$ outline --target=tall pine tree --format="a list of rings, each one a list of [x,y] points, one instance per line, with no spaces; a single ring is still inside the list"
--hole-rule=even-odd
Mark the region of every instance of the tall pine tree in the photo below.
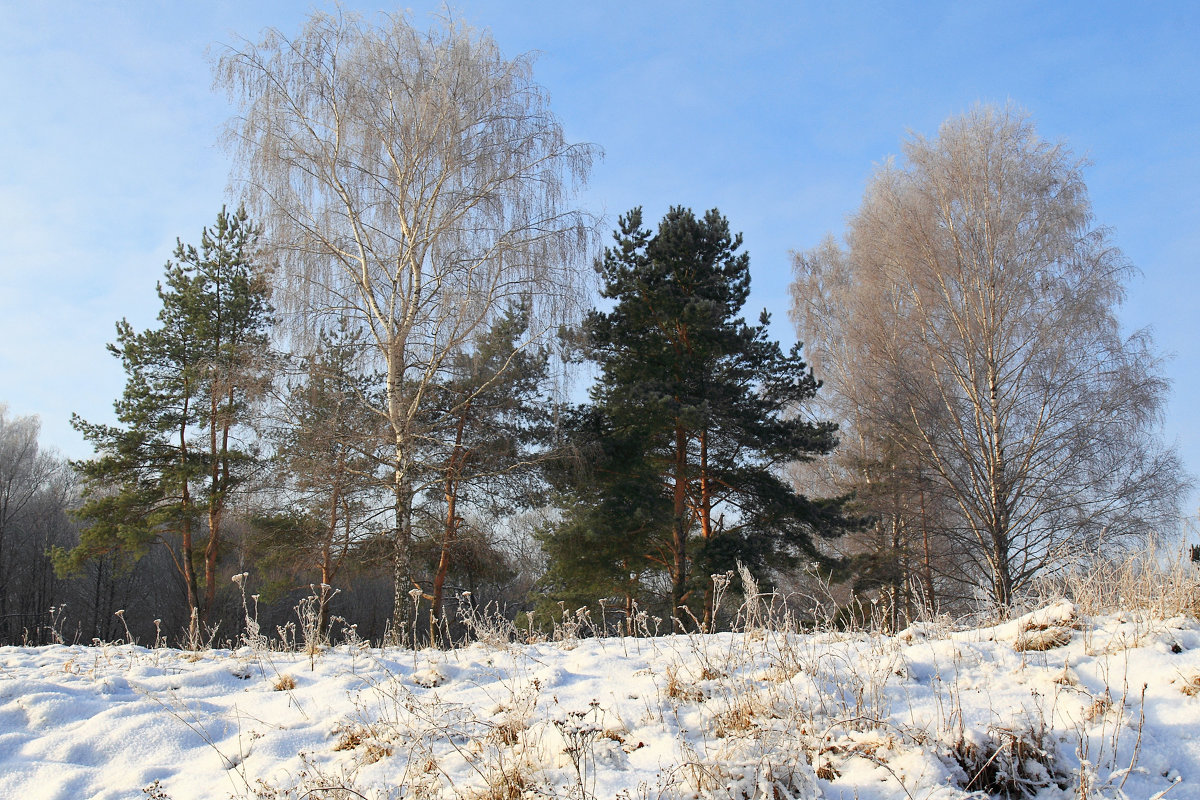
[[[608,249],[598,267],[612,310],[592,312],[585,324],[586,342],[601,375],[591,393],[592,411],[604,421],[592,427],[612,450],[614,442],[638,442],[638,452],[629,454],[627,475],[650,472],[655,477],[654,494],[637,496],[622,479],[620,460],[611,460],[590,513],[614,502],[636,500],[640,509],[625,527],[614,519],[591,533],[651,545],[640,561],[662,563],[670,582],[671,613],[679,627],[693,614],[707,627],[713,621],[711,574],[731,569],[738,560],[760,572],[787,564],[801,554],[816,554],[812,536],[837,535],[843,523],[839,501],[813,501],[796,493],[781,475],[784,465],[830,452],[837,442],[833,423],[806,421],[795,412],[814,395],[819,385],[800,355],[799,344],[786,354],[768,337],[766,312],[755,327],[739,316],[750,288],[749,259],[725,219],[714,209],[699,219],[688,209],[672,207],[655,232],[643,228],[640,208],[621,218],[615,247]],[[661,505],[669,506],[669,530],[633,532],[638,522],[661,517]],[[579,532],[580,516],[569,512],[560,533]],[[601,546],[594,553],[611,561],[611,553]]]
[[[128,377],[123,396],[114,403],[119,425],[91,424],[76,416],[71,422],[98,451],[94,459],[76,464],[84,480],[84,503],[77,514],[87,524],[74,551],[57,553],[59,568],[70,572],[95,556],[118,551],[141,553],[154,541],[166,543],[185,584],[188,613],[193,620],[205,621],[214,603],[223,518],[235,490],[245,480],[255,456],[238,438],[238,428],[245,423],[248,404],[262,388],[269,365],[267,333],[271,312],[266,289],[254,265],[258,231],[242,209],[229,214],[223,206],[213,227],[203,229],[199,248],[179,242],[157,291],[162,304],[157,327],[137,333],[126,319],[117,323],[117,342],[108,349],[120,359]]]
[[[530,336],[531,313],[527,303],[513,303],[487,328],[479,332],[470,343],[447,359],[438,378],[428,389],[423,457],[429,472],[422,511],[434,513],[437,561],[426,597],[431,602],[430,639],[436,641],[436,627],[442,619],[446,582],[463,548],[460,536],[467,508],[485,510],[498,519],[539,502],[542,485],[539,474],[552,430],[552,418],[546,394],[550,349]]]

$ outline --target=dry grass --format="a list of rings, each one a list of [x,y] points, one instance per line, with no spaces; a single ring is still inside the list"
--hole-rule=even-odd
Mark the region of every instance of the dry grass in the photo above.
[[[337,730],[339,737],[337,742],[333,748],[334,751],[345,751],[355,749],[363,745],[370,735],[366,729],[359,727],[342,727]]]
[[[721,738],[749,735],[760,729],[760,725],[767,720],[780,719],[780,715],[768,707],[759,696],[746,694],[736,698],[724,709],[715,714],[712,721],[713,732],[716,737]]]
[[[669,665],[666,670],[667,677],[666,696],[674,700],[688,702],[702,702],[706,696],[703,690],[689,681],[682,675],[677,665]]]
[[[1182,693],[1190,697],[1200,696],[1200,672],[1183,679],[1180,689]]]
[[[1072,636],[1071,630],[1057,626],[1052,626],[1020,634],[1014,644],[1014,649],[1018,652],[1040,652],[1064,646],[1070,643]]]
[[[1044,678],[1050,687],[1044,705],[1015,718],[1000,710],[965,737],[957,649],[952,663],[940,663],[929,685],[940,687],[936,715],[918,719],[895,713],[896,683],[908,682],[914,647],[949,646],[956,626],[950,621],[916,623],[904,636],[886,636],[878,618],[861,613],[859,628],[837,627],[838,613],[798,612],[772,594],[760,595],[750,579],[751,597],[740,613],[741,635],[727,638],[690,634],[668,640],[620,638],[618,648],[673,648],[671,656],[633,674],[666,675],[628,697],[645,703],[636,716],[615,719],[595,701],[594,711],[567,712],[566,720],[548,719],[538,705],[555,706],[559,700],[526,674],[505,677],[490,709],[453,708],[418,688],[435,688],[461,676],[445,653],[414,663],[410,674],[380,684],[381,706],[395,706],[379,718],[365,715],[334,731],[334,751],[354,751],[345,761],[360,767],[390,756],[409,764],[405,774],[415,798],[447,797],[492,800],[561,796],[590,800],[585,779],[599,759],[621,758],[654,742],[639,725],[686,720],[701,728],[698,736],[678,741],[677,761],[636,797],[732,796],[753,784],[764,798],[817,796],[818,780],[836,781],[861,770],[863,759],[891,774],[902,787],[896,755],[922,749],[953,769],[960,789],[1014,798],[1074,787],[1075,798],[1098,797],[1107,776],[1132,769],[1139,752],[1129,752],[1128,738],[1141,735],[1125,714],[1131,706],[1129,687],[1105,675],[1102,688],[1080,680],[1065,662]],[[1152,552],[1100,563],[1042,586],[1048,597],[1072,599],[1076,613],[1035,615],[1018,628],[1013,650],[1034,653],[1065,647],[1080,638],[1086,657],[1094,657],[1087,638],[1097,630],[1088,616],[1130,611],[1139,620],[1163,620],[1200,611],[1200,571],[1182,557],[1166,558]],[[473,617],[473,637],[516,660],[520,642],[534,634],[514,628],[498,615]],[[602,634],[585,612],[564,610],[554,633],[545,637],[563,649],[580,648],[582,638]],[[1092,747],[1093,759],[1065,767],[1076,748],[1065,749],[1060,739],[1078,734],[1082,754]],[[1200,697],[1200,674],[1187,673],[1175,681],[1183,695]],[[1068,708],[1079,728],[1055,728],[1055,709]],[[1055,662],[1056,656],[1019,658],[1022,667]],[[295,689],[293,678],[280,674],[276,690]],[[1137,647],[1137,639],[1119,638],[1112,647]],[[341,786],[352,787],[353,772]]]
[[[1171,548],[1152,541],[1142,550],[1111,558],[1096,558],[1085,564],[1079,564],[1052,579],[1041,581],[1040,591],[1043,596],[1064,596],[1073,601],[1081,614],[1092,616],[1121,611],[1143,612],[1155,619],[1168,619],[1178,616],[1200,617],[1200,566],[1191,561],[1189,552],[1182,546]]]
[[[521,736],[527,728],[525,721],[520,719],[508,719],[496,725],[492,729],[489,736],[501,745],[508,747],[516,746],[520,740]]]
[[[952,753],[969,778],[963,788],[969,791],[984,791],[988,796],[1019,797],[1032,797],[1053,784],[1065,783],[1066,776],[1059,774],[1054,761],[1053,750],[1048,740],[1046,727],[1030,727],[1018,728],[997,727],[989,731],[988,741],[980,745],[959,740]]]
[[[377,742],[368,742],[363,749],[361,757],[361,763],[365,765],[374,763],[392,755],[394,749],[388,745],[381,744]]]
[[[522,770],[498,770],[490,775],[485,788],[465,794],[466,800],[522,800],[531,786],[528,778]]]
[[[1091,705],[1084,710],[1083,719],[1088,722],[1093,722],[1103,718],[1109,711],[1112,707],[1112,703],[1111,698],[1106,695],[1094,700]]]

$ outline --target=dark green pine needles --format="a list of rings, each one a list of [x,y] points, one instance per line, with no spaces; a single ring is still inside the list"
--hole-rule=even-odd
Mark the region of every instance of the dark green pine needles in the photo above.
[[[787,354],[768,337],[766,312],[753,327],[740,316],[750,288],[749,257],[716,209],[699,219],[688,209],[673,207],[653,234],[643,227],[640,208],[621,218],[615,242],[597,266],[612,310],[589,313],[582,336],[586,356],[600,368],[590,401],[567,418],[576,450],[591,467],[568,488],[571,501],[562,521],[542,535],[550,560],[546,594],[565,590],[572,600],[580,588],[622,601],[628,611],[669,583],[670,614],[678,627],[693,618],[706,627],[713,625],[713,575],[733,569],[739,560],[759,576],[816,554],[813,537],[839,535],[844,525],[841,501],[815,501],[797,493],[782,474],[786,464],[828,453],[836,444],[834,423],[807,421],[797,412],[820,386],[795,345]]]

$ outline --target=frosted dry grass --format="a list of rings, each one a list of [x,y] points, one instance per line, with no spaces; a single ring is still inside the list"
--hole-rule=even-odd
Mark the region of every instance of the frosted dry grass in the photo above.
[[[14,798],[36,785],[44,798],[145,796],[174,800],[214,795],[272,800],[327,797],[504,800],[551,797],[638,800],[849,797],[927,800],[992,797],[1200,799],[1200,746],[1189,738],[1200,709],[1200,622],[1179,613],[1191,589],[1178,571],[1161,587],[1142,591],[1145,607],[1111,613],[1074,587],[1075,602],[1060,600],[1007,622],[960,630],[945,620],[922,622],[892,636],[875,626],[838,630],[828,609],[797,618],[793,609],[742,576],[747,601],[736,613],[737,633],[602,637],[588,613],[563,608],[555,631],[518,630],[493,610],[482,609],[467,624],[479,641],[457,649],[417,651],[369,647],[343,622],[339,642],[300,648],[305,635],[270,639],[249,623],[237,648],[191,652],[130,646],[13,648],[0,651],[0,718],[13,732],[0,741],[0,771],[7,771]],[[54,790],[62,765],[81,756],[67,744],[89,734],[95,762]],[[122,750],[129,737],[154,743],[153,751]],[[650,634],[654,622],[643,614],[626,627]],[[1144,567],[1129,579],[1150,580]]]
[[[1038,619],[973,631],[929,631],[903,638],[862,632],[801,633],[768,627],[753,633],[697,635],[630,641],[594,639],[416,653],[332,647],[317,658],[315,672],[305,655],[271,651],[271,663],[295,685],[279,691],[274,673],[252,650],[210,651],[194,662],[189,654],[127,647],[77,648],[60,668],[74,679],[120,688],[119,675],[149,695],[178,699],[164,704],[175,716],[173,735],[200,739],[231,794],[241,797],[615,797],[808,797],[875,788],[875,796],[964,797],[981,790],[1027,794],[1084,787],[1093,796],[1115,796],[1122,780],[1147,782],[1154,774],[1129,772],[1142,704],[1140,686],[1128,684],[1136,654],[1086,655],[1078,631],[1070,644],[1044,651],[1018,650],[1018,637],[1040,626],[1070,621],[1064,606]],[[157,777],[160,796],[184,800],[188,782]],[[1195,629],[1174,632],[1190,654],[1198,644]],[[1112,623],[1102,633],[1116,639],[1124,623]],[[1153,651],[1167,640],[1150,637],[1142,649]],[[1173,696],[1193,702],[1180,681]]]
[[[1161,796],[1178,785],[1170,768],[1140,766],[1147,687],[1129,686],[1130,648],[1089,653],[1078,633],[1090,625],[1070,603],[1059,603],[1001,625],[964,632],[928,623],[893,637],[874,631],[802,632],[785,618],[745,613],[757,623],[738,634],[699,634],[638,640],[629,656],[629,642],[562,635],[562,642],[423,653],[426,662],[409,676],[409,684],[433,690],[461,679],[475,684],[493,705],[461,704],[422,694],[395,676],[375,687],[379,700],[362,704],[360,725],[382,744],[364,751],[359,768],[376,763],[378,751],[403,761],[405,796],[493,798],[539,797],[800,798],[873,787],[900,796],[929,798],[995,796],[1136,797],[1124,788],[1132,776],[1162,784],[1144,796]],[[565,688],[544,665],[569,654],[595,662],[623,662],[639,690],[569,709],[559,699]],[[1138,639],[1144,647],[1187,639],[1189,652],[1200,643],[1193,626]],[[658,767],[629,785],[637,753],[652,747],[659,752]],[[1124,628],[1134,624],[1115,618],[1099,626],[1104,638],[1132,642]],[[356,769],[342,788],[377,785]],[[1029,644],[1047,630],[1055,635],[1046,648]],[[1004,674],[1016,687],[990,686],[989,678]]]
[[[1178,547],[1165,547],[1151,540],[1144,548],[1117,558],[1099,558],[1066,569],[1058,576],[1042,581],[1039,587],[1043,601],[1047,597],[1066,597],[1076,604],[1082,614],[1093,616],[1116,612],[1138,614],[1150,620],[1165,620],[1180,616],[1200,617],[1200,565],[1192,561],[1186,549]]]

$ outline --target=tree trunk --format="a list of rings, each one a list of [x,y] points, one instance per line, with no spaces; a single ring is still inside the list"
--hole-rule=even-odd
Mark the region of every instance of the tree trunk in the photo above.
[[[997,520],[996,527],[992,532],[993,544],[992,564],[993,574],[993,592],[994,598],[1002,615],[1006,618],[1011,608],[1013,599],[1012,592],[1012,582],[1007,541],[1004,533],[999,528],[1001,524]]]
[[[710,543],[713,533],[713,528],[711,516],[712,509],[711,486],[708,476],[707,451],[707,431],[702,430],[700,434],[700,464],[699,475],[700,491],[699,514],[702,536],[706,545]],[[711,632],[714,622],[714,589],[711,575],[705,579],[704,605],[702,626],[705,632]]]
[[[925,500],[925,492],[923,487],[919,493],[920,501],[921,522],[923,542],[923,580],[926,597],[924,602],[929,615],[936,613],[937,605],[932,570],[931,546]]]
[[[429,626],[430,643],[438,642],[437,628],[442,616],[444,585],[450,563],[450,551],[456,538],[457,528],[460,521],[456,516],[456,488],[451,488],[452,481],[448,479],[446,491],[447,512],[439,559],[434,578],[430,600],[431,604]]]
[[[6,637],[3,641],[10,641],[7,637],[8,623],[8,593],[7,588],[11,585],[6,562],[5,541],[7,525],[8,501],[9,501],[7,490],[0,498],[0,584],[6,588],[0,590],[0,634]]]
[[[451,559],[451,552],[461,520],[457,517],[457,498],[466,457],[466,453],[462,445],[465,427],[470,411],[470,401],[465,406],[459,418],[456,429],[456,440],[447,465],[444,488],[447,510],[438,565],[435,573],[431,597],[430,622],[430,643],[437,642],[437,626],[442,617],[443,591]]]
[[[333,482],[330,506],[329,526],[327,535],[322,542],[320,570],[321,576],[321,589],[318,622],[318,632],[321,637],[326,636],[329,628],[329,613],[327,593],[332,580],[333,574],[332,546],[338,523],[338,513],[340,489],[340,477]],[[340,451],[335,469],[335,475],[340,476],[344,457]]]
[[[389,325],[386,347],[387,372],[386,387],[388,418],[394,438],[393,482],[395,521],[393,534],[394,584],[391,641],[398,646],[404,644],[411,635],[409,628],[410,591],[414,584],[412,572],[412,521],[413,491],[409,471],[412,422],[417,398],[405,396],[403,381],[407,366],[407,334],[412,324],[411,307],[403,323],[398,326]],[[418,269],[412,276],[413,290],[418,297],[421,292],[421,275]]]
[[[217,448],[218,416],[218,405],[216,391],[211,392],[209,432],[210,448],[210,487],[208,507],[208,538],[204,558],[204,569],[205,585],[203,606],[201,612],[202,621],[207,623],[215,602],[216,580],[216,568],[219,544],[221,496],[220,465]]]
[[[997,371],[993,363],[989,363],[988,369],[990,420],[992,444],[988,467],[990,514],[989,524],[993,548],[994,598],[1003,614],[1007,615],[1012,603],[1012,579],[1010,563],[1010,523],[1008,511],[1008,493],[1002,423],[1000,415]]]
[[[676,425],[676,445],[673,506],[674,514],[673,537],[672,600],[672,617],[674,631],[683,630],[684,624],[682,609],[687,593],[687,514],[686,491],[687,487],[686,466],[686,435],[682,425]]]
[[[100,615],[100,601],[102,592],[104,559],[100,558],[96,560],[96,578],[93,592],[92,623],[91,628],[95,637],[104,638],[104,633],[101,629]]]
[[[189,641],[195,642],[199,632],[196,628],[196,623],[199,606],[199,596],[197,579],[193,557],[194,553],[192,530],[192,505],[187,474],[188,449],[186,436],[187,420],[189,409],[189,399],[185,397],[183,411],[183,420],[180,426],[180,460],[182,476],[181,483],[181,560],[187,595],[187,602],[189,610]]]
[[[411,635],[409,628],[411,621],[409,610],[412,600],[409,593],[415,584],[413,580],[411,558],[412,528],[412,507],[413,501],[411,485],[405,468],[397,462],[393,486],[395,498],[394,561],[394,588],[391,641],[399,646],[407,643]]]

